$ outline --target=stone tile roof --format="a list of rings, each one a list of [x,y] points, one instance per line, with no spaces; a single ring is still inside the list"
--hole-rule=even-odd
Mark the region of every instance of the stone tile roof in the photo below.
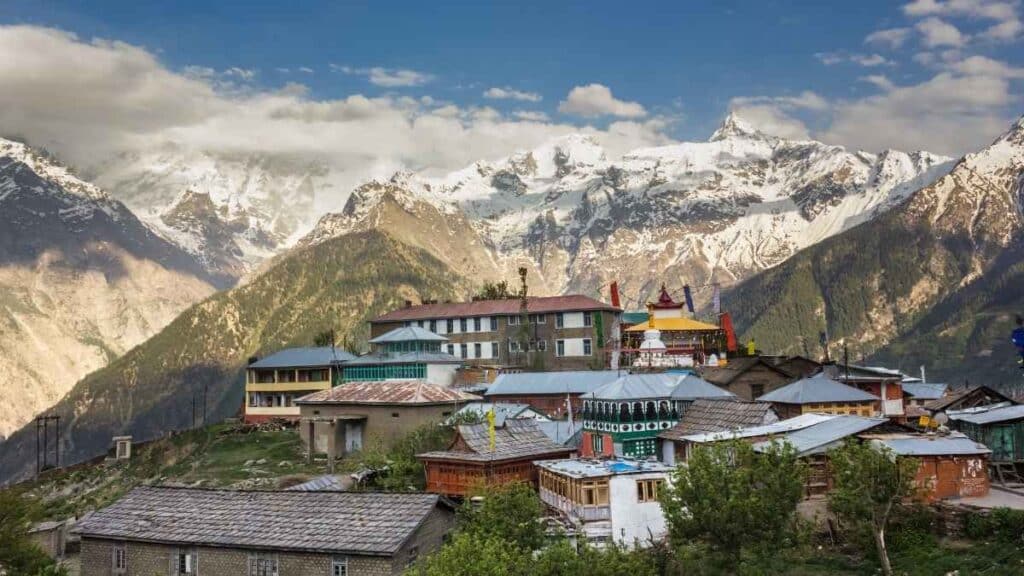
[[[688,435],[704,433],[729,431],[777,422],[778,418],[769,402],[746,402],[733,399],[698,399],[686,409],[677,425],[661,433],[659,437],[672,440],[679,440]]]
[[[396,552],[442,500],[436,494],[404,493],[273,491],[246,491],[158,487],[139,487],[110,506],[96,512],[76,526],[75,531],[86,537],[221,547],[389,556]]]
[[[268,369],[273,368],[312,368],[328,366],[336,362],[344,362],[356,358],[353,354],[337,348],[325,347],[300,347],[298,348],[290,348],[281,350],[249,365],[250,368]]]
[[[371,323],[378,323],[413,320],[424,320],[453,317],[467,317],[497,315],[511,315],[520,314],[521,300],[517,299],[483,300],[467,302],[426,304],[401,308],[387,313],[370,320]],[[566,295],[547,297],[527,297],[527,313],[544,313],[564,311],[593,311],[602,310],[619,312],[620,309],[583,295]]]
[[[328,390],[318,391],[295,400],[295,404],[409,404],[414,405],[460,403],[479,400],[477,396],[421,380],[387,380],[385,381],[356,381],[343,383]]]
[[[756,366],[761,365],[765,366],[786,378],[793,378],[794,376],[780,366],[776,366],[760,357],[755,356],[751,357],[740,357],[729,359],[725,366],[709,367],[700,370],[700,376],[705,380],[719,386],[727,386],[740,376]]]
[[[478,462],[489,462],[535,458],[554,455],[564,455],[572,450],[568,447],[554,443],[533,420],[508,419],[504,426],[495,430],[495,450],[490,449],[489,431],[487,423],[458,426],[458,439],[452,446],[459,446],[459,438],[466,449],[454,449],[424,453],[416,456],[422,459],[456,460]]]

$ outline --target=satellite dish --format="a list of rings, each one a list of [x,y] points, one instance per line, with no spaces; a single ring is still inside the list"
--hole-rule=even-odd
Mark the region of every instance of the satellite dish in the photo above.
[[[948,423],[949,419],[945,412],[939,412],[932,417],[933,421],[940,426],[944,426]]]

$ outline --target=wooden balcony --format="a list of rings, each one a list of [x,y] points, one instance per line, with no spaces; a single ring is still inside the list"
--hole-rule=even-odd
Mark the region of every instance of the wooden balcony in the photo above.
[[[246,383],[246,392],[297,392],[306,391],[311,392],[325,390],[331,388],[331,381],[322,381],[290,382]]]

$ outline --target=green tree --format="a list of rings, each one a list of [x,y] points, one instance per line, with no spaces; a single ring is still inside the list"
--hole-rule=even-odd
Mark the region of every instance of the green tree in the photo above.
[[[520,482],[516,482],[498,487],[493,486],[479,492],[482,499],[478,504],[469,499],[458,511],[462,524],[461,531],[479,540],[501,539],[523,550],[532,551],[541,548],[545,541],[545,527],[542,521],[543,505],[538,496],[531,486]]]
[[[459,533],[438,551],[405,572],[410,576],[517,576],[527,574],[525,566],[529,559],[528,554],[500,538],[492,538],[480,539],[473,535],[465,533]]]
[[[915,459],[897,457],[886,447],[881,447],[868,442],[850,441],[828,453],[834,476],[834,488],[829,494],[829,506],[831,510],[857,527],[870,529],[883,573],[887,576],[892,574],[885,538],[885,533],[893,508],[902,501],[915,495],[915,479],[918,463]]]
[[[34,576],[64,574],[64,571],[56,566],[51,558],[30,540],[28,531],[38,515],[38,509],[34,502],[19,491],[9,489],[0,491],[0,574],[11,576]]]
[[[478,291],[476,295],[478,299],[492,300],[509,299],[519,298],[519,294],[511,291],[507,281],[503,280],[495,283],[485,282]]]
[[[319,331],[314,337],[314,345],[318,347],[329,347],[334,345],[335,341],[335,334],[333,329]]]
[[[749,443],[738,440],[697,447],[685,466],[680,466],[673,472],[671,485],[662,491],[661,500],[672,543],[677,546],[687,545],[695,539],[705,542],[712,553],[733,573],[746,551],[775,553],[782,548],[794,544],[797,534],[796,505],[802,500],[806,469],[791,445],[779,442],[770,443],[762,453],[755,452]]]

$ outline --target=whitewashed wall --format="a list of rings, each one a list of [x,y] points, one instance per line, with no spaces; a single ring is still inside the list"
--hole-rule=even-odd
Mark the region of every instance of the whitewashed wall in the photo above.
[[[614,476],[609,480],[610,500],[610,512],[612,528],[612,536],[616,542],[631,547],[638,541],[641,546],[649,546],[651,537],[658,541],[667,534],[667,527],[660,503],[656,501],[641,503],[637,501],[637,481],[648,479],[668,479],[666,473],[654,472],[643,474],[631,474]]]

